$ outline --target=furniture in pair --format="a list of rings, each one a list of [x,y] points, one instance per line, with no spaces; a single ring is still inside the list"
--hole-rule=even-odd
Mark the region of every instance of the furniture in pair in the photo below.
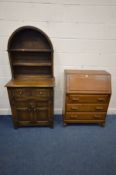
[[[47,126],[54,127],[54,84],[55,84],[53,60],[53,47],[51,42],[47,35],[44,32],[37,28],[29,26],[25,26],[20,28],[19,28],[13,33],[9,39],[8,44],[8,51],[10,63],[11,68],[12,78],[6,85],[8,91],[9,99],[11,107],[13,123],[15,128],[23,126]],[[65,125],[69,123],[97,123],[101,125],[104,125],[111,94],[111,78],[110,74],[104,71],[78,70],[66,70],[65,73],[64,105],[63,110],[63,120]]]

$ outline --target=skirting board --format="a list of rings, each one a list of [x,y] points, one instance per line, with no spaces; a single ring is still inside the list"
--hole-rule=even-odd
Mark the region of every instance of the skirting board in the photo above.
[[[0,109],[0,115],[11,115],[11,112],[10,108],[4,108]],[[116,108],[109,108],[107,113],[110,115],[112,115],[116,114]],[[61,116],[62,113],[62,109],[60,108],[55,108],[54,113],[56,114],[60,114]]]

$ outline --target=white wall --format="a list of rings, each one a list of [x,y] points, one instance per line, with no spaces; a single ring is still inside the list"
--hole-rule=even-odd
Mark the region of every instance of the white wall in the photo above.
[[[56,81],[55,94],[55,113],[61,113],[62,109],[63,80],[64,70],[68,68],[83,69],[102,69],[106,70],[110,72],[112,76],[112,96],[108,113],[116,113],[116,72],[116,0],[0,0],[0,114],[10,114],[10,109],[7,92],[4,86],[11,77],[11,75],[8,57],[6,49],[7,49],[7,45],[8,39],[12,32],[19,27],[26,25],[30,25],[35,26],[43,30],[50,38],[53,44],[55,53],[54,54],[54,69]]]

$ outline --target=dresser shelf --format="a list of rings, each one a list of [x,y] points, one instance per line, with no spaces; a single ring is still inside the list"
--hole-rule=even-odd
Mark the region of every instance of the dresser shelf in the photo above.
[[[36,63],[32,62],[27,62],[29,63],[24,62],[26,63],[22,62],[15,62],[14,61],[13,66],[29,66],[33,67],[33,66],[37,67],[42,66],[52,66],[52,63],[48,62],[47,64],[47,62],[39,63],[34,62]]]
[[[9,52],[48,52],[48,53],[52,51],[53,50],[47,49],[10,49]]]

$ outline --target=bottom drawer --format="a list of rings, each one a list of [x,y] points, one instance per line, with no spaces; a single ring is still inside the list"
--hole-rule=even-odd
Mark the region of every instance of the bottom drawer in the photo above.
[[[77,112],[72,112],[74,113],[70,112],[68,112],[64,115],[64,119],[69,120],[104,120],[106,116],[106,113],[93,113],[91,112],[92,113],[87,113],[79,112],[81,113]]]

